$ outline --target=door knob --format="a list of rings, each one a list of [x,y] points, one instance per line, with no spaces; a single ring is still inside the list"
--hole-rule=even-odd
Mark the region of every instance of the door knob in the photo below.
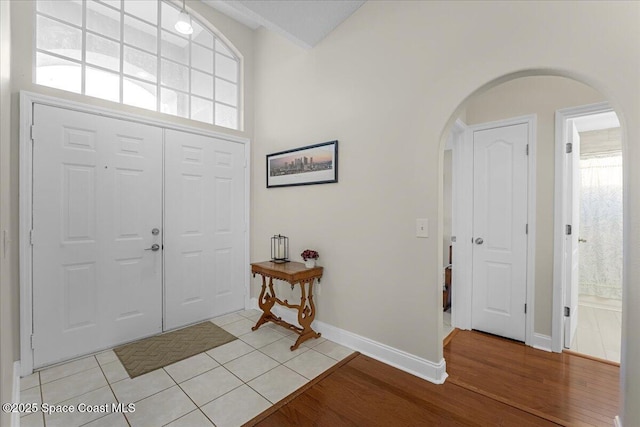
[[[475,241],[475,243],[479,245],[483,244],[483,239],[481,238],[476,238]]]
[[[578,242],[585,243],[587,242],[587,240],[582,238],[580,238],[579,237]]]
[[[154,244],[149,248],[143,249],[145,250],[158,251],[160,248],[159,244]]]

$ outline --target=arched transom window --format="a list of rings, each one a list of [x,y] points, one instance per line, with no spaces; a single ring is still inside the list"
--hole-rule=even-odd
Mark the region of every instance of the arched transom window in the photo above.
[[[36,0],[35,83],[99,98],[235,129],[239,128],[240,98],[240,58],[223,41],[196,19],[191,17],[193,32],[190,36],[181,34],[174,29],[181,9],[166,0]]]

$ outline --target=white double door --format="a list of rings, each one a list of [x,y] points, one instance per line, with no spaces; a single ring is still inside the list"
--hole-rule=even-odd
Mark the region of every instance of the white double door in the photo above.
[[[527,123],[473,131],[474,156],[473,165],[473,251],[472,328],[521,341],[525,341],[527,270],[527,249],[528,163],[527,159],[528,129]]]
[[[239,309],[244,306],[243,266],[244,250],[244,145],[198,135],[34,103],[33,152],[33,222],[32,226],[33,284],[33,335],[34,367],[44,366]]]

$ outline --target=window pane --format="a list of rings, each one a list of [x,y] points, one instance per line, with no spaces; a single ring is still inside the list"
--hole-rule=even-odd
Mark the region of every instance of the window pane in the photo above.
[[[36,4],[37,10],[38,12],[47,14],[49,15],[78,26],[82,26],[82,0],[74,0],[63,2],[58,1],[60,0],[38,0]]]
[[[157,2],[153,1],[145,0],[126,0],[124,3],[125,12],[139,18],[149,22],[157,26],[157,13],[158,9]]]
[[[237,89],[237,85],[217,78],[215,80],[215,97],[216,101],[222,102],[230,105],[237,106],[238,96]]]
[[[87,1],[87,28],[101,35],[107,36],[120,41],[120,12],[114,10],[96,2],[92,1]]]
[[[216,103],[215,108],[215,124],[217,125],[234,129],[238,129],[238,110],[235,108]]]
[[[191,36],[192,41],[194,41],[210,49],[214,49],[213,48],[214,39],[212,34],[209,30],[204,28],[196,22],[192,20],[193,33]]]
[[[185,91],[189,91],[189,71],[187,67],[168,61],[162,59],[162,71],[161,84],[177,89]]]
[[[216,53],[215,63],[216,69],[216,76],[224,78],[233,82],[238,82],[238,67],[237,62],[218,53]]]
[[[132,79],[124,78],[123,81],[123,103],[126,104],[143,108],[156,111],[157,107],[156,86],[151,84],[146,83]]]
[[[220,52],[227,55],[228,56],[235,58],[235,55],[227,48],[225,44],[220,41],[221,40],[216,39],[215,43],[216,51]]]
[[[101,2],[109,5],[117,9],[120,9],[121,7],[121,0],[98,0]]]
[[[38,52],[36,55],[36,83],[38,84],[78,93],[81,93],[81,68],[80,64],[55,57]]]
[[[179,37],[165,31],[163,31],[162,35],[161,56],[189,66],[189,42],[186,38]]]
[[[166,88],[161,88],[161,112],[178,116],[188,118],[189,116],[189,97],[187,94],[171,90]]]
[[[191,93],[199,96],[204,98],[211,99],[213,98],[213,77],[209,75],[199,72],[195,70],[192,70],[191,77]]]
[[[213,102],[205,100],[197,97],[191,96],[191,119],[192,119],[208,123],[213,123]]]
[[[136,49],[125,46],[124,49],[124,73],[133,76],[153,82],[157,82],[157,57]]]
[[[86,75],[85,94],[91,96],[116,102],[119,102],[119,95],[120,81],[119,74],[112,73],[96,69],[90,67],[86,67]]]
[[[208,73],[213,74],[213,51],[200,46],[193,43],[192,48],[192,67],[197,68]]]
[[[175,34],[179,34],[175,29],[175,23],[177,22],[180,12],[180,10],[173,6],[172,6],[165,2],[162,2],[161,7],[161,23],[162,29],[169,31]]]
[[[88,63],[111,69],[118,72],[120,68],[120,44],[87,32],[86,45],[86,61]]]
[[[125,15],[124,40],[127,43],[153,53],[157,53],[157,27],[150,25],[139,20]]]
[[[47,18],[42,16],[37,16],[37,48],[48,51],[74,59],[81,60],[82,54],[82,31],[75,28]]]

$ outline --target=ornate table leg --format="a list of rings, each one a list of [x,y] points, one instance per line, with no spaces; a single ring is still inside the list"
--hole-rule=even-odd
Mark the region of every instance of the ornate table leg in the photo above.
[[[273,287],[273,279],[269,277],[269,288],[271,295],[267,290],[266,279],[264,275],[260,275],[262,276],[262,288],[259,297],[258,301],[259,307],[263,312],[260,318],[256,324],[252,329],[253,331],[257,330],[260,326],[275,317],[271,312],[271,310],[276,301],[275,293]]]
[[[290,347],[292,351],[296,349],[305,341],[311,338],[317,338],[321,336],[321,334],[316,332],[310,327],[315,317],[315,308],[312,291],[313,287],[314,279],[308,282],[300,282],[301,292],[301,302],[298,311],[298,323],[302,326],[302,330],[294,345]],[[308,283],[309,293],[308,300],[306,296],[305,284]]]

